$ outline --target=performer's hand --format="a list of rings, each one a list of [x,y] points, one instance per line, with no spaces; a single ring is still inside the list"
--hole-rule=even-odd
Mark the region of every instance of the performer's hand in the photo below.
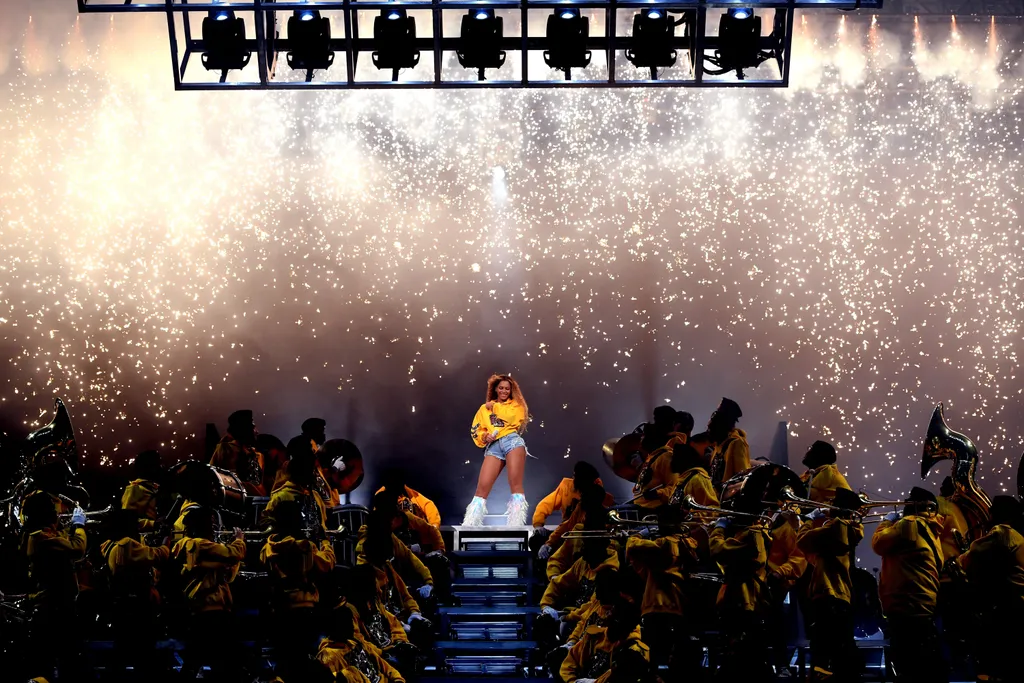
[[[421,547],[419,543],[415,543],[408,547],[412,553],[418,556],[421,555]]]
[[[76,506],[72,514],[71,520],[72,526],[85,526],[86,521],[86,517],[85,512],[80,506]]]
[[[407,623],[411,628],[414,623],[419,621],[424,622],[428,627],[430,622],[418,612],[413,612],[410,616]]]
[[[433,590],[433,586],[429,584],[425,584],[418,589],[418,593],[420,598],[425,600],[430,598]]]
[[[816,521],[820,519],[824,519],[827,515],[825,509],[821,508],[815,508],[808,516],[808,518],[813,521]]]
[[[714,525],[716,529],[726,529],[730,525],[731,519],[728,517],[723,516],[723,517],[718,518]]]
[[[884,520],[891,523],[895,523],[899,518],[899,512],[894,511],[887,514],[884,518]]]
[[[489,444],[492,443],[495,439],[493,434],[489,432],[483,438],[485,444]]]
[[[538,551],[538,558],[541,560],[548,560],[551,555],[553,551],[552,547],[546,544],[542,545]]]
[[[643,527],[639,530],[638,535],[642,538],[647,539],[651,535],[651,531],[650,527]]]
[[[493,410],[494,402],[492,401],[487,401],[485,405],[485,406],[488,411],[492,411]]]
[[[560,619],[558,612],[553,608],[549,606],[543,606],[541,612],[541,614],[550,618],[556,621]]]
[[[244,532],[239,528],[235,527],[233,531],[234,535],[234,540],[244,540],[245,536]]]

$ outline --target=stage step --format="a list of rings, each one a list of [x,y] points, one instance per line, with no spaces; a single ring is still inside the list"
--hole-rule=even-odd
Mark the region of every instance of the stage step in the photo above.
[[[482,551],[528,551],[528,541],[533,527],[525,526],[518,527],[512,526],[483,526],[479,527],[453,526],[453,547],[457,550]]]
[[[442,637],[447,637],[453,640],[478,640],[499,641],[528,639],[532,633],[532,626],[539,608],[508,605],[506,606],[484,606],[442,607],[438,610]]]
[[[522,676],[528,673],[532,654],[536,647],[536,642],[523,640],[484,641],[453,640],[436,642],[434,649],[438,653],[439,669],[449,674],[497,676]]]

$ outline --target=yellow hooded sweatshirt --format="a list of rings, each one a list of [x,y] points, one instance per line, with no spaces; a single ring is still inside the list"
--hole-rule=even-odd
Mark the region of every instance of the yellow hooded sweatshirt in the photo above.
[[[769,539],[767,530],[761,526],[740,527],[734,524],[728,531],[716,526],[710,535],[709,544],[711,557],[719,566],[724,575],[724,582],[718,593],[716,604],[719,608],[740,611],[759,611],[765,602],[764,589]]]
[[[236,539],[229,544],[221,544],[208,539],[186,537],[177,542],[172,549],[171,554],[174,559],[181,567],[185,594],[192,613],[211,611],[230,610],[232,606],[232,597],[229,585],[237,575],[246,550],[244,540]]]
[[[536,506],[532,522],[534,527],[544,526],[548,517],[557,512],[561,513],[563,522],[580,501],[580,493],[574,488],[574,480],[570,478],[563,478],[558,485],[555,490],[542,499]],[[606,492],[604,503],[606,507],[614,505],[614,498],[611,494]],[[599,477],[595,482],[597,485],[604,486],[602,481]]]
[[[328,574],[335,566],[335,555],[332,543],[325,539],[318,545],[307,539],[290,536],[282,537],[276,534],[269,537],[261,551],[260,559],[268,571],[272,583],[274,609],[278,611],[293,609],[302,609],[315,607],[319,601],[319,594],[315,579]]]
[[[629,649],[639,652],[647,662],[650,658],[649,648],[636,637],[636,631],[626,640],[613,642],[608,639],[606,629],[599,629],[592,635],[588,633],[581,640],[571,647],[562,664],[559,672],[562,680],[566,683],[574,683],[580,679],[589,678],[598,681],[607,681],[616,664],[614,654],[620,646],[628,644]]]
[[[641,614],[645,616],[649,614],[666,613],[680,615],[684,614],[685,599],[684,592],[685,571],[687,567],[697,563],[696,551],[697,540],[689,538],[684,538],[680,533],[649,540],[634,536],[627,539],[626,558],[640,577],[645,579],[646,583],[641,603]]]
[[[57,530],[55,526],[33,531],[28,537],[26,546],[29,575],[37,590],[29,596],[35,605],[54,604],[62,605],[72,601],[77,597],[79,590],[78,581],[73,564],[85,556],[87,541],[84,529],[76,526],[70,535],[66,536]]]
[[[1024,537],[1010,525],[994,525],[986,535],[973,542],[967,552],[959,556],[957,561],[966,573],[970,581],[980,587],[990,604],[995,604],[1018,610],[1024,610]]]
[[[822,523],[820,519],[804,522],[797,536],[797,544],[813,568],[808,591],[811,600],[830,597],[846,602],[851,602],[852,592],[852,581],[850,571],[851,552],[864,537],[864,529],[861,523],[843,519],[828,519]]]
[[[807,566],[807,560],[797,544],[797,528],[787,520],[775,527],[771,533],[771,546],[768,558],[768,570],[781,576],[785,580],[787,587],[792,587],[805,571]]]
[[[896,522],[882,521],[873,535],[871,541],[872,550],[882,558],[879,592],[883,613],[887,616],[931,616],[935,614],[939,587],[939,575],[943,562],[938,534],[941,521],[934,517],[908,515]]]
[[[494,401],[492,411],[488,410],[485,402],[478,410],[474,417],[471,429],[471,436],[475,444],[482,449],[488,445],[483,439],[487,434],[496,432],[495,440],[499,439],[510,434],[521,432],[526,425],[527,419],[526,411],[521,403],[512,399],[504,402]]]
[[[434,585],[429,569],[422,562],[396,535],[392,534],[392,553],[391,564],[398,572],[406,583],[411,583],[415,586],[426,584]],[[358,538],[356,547],[357,565],[368,563],[364,550],[368,534],[368,525],[363,525],[358,532]]]
[[[939,537],[944,561],[958,557],[962,551],[956,539],[954,531],[958,532],[963,539],[967,539],[969,528],[966,520],[958,505],[947,498],[941,496],[937,498],[938,504],[938,513],[943,519],[943,527]]]
[[[160,486],[152,481],[137,479],[130,482],[124,490],[121,501],[122,509],[135,511],[140,519],[140,530],[149,530],[154,528],[155,521],[158,517],[157,502],[157,494]]]
[[[807,471],[801,478],[808,487],[810,499],[816,502],[831,503],[835,497],[835,493],[838,488],[852,490],[844,476],[840,473],[836,464],[830,463]]]
[[[407,502],[412,508],[409,512],[430,524],[439,528],[441,525],[441,518],[437,507],[434,502],[421,493],[405,485],[405,495],[399,497],[399,506],[404,508],[403,504]],[[386,487],[381,487],[376,493],[384,491]]]
[[[321,641],[317,655],[317,659],[328,667],[338,681],[355,681],[359,683],[372,681],[379,677],[380,683],[405,683],[402,675],[383,658],[375,648],[358,638],[346,641],[334,641],[326,638]]]
[[[724,465],[722,482],[725,482],[737,474],[750,468],[750,461],[749,448],[745,432],[743,429],[734,428],[723,442],[715,446],[712,457],[712,464],[718,459],[723,459]]]
[[[575,561],[569,570],[551,580],[547,586],[540,602],[541,607],[549,606],[558,609],[567,607],[579,608],[589,600],[594,591],[597,573],[605,567],[619,568],[619,562],[618,555],[614,548],[610,546],[606,557],[598,566],[592,567],[581,557]]]
[[[116,541],[107,540],[102,543],[100,549],[110,572],[112,586],[128,592],[132,592],[140,597],[144,595],[154,602],[159,601],[159,595],[154,589],[152,569],[168,561],[172,549],[165,545],[150,547],[130,537],[126,537]]]
[[[282,502],[297,502],[301,504],[307,496],[311,496],[319,512],[320,523],[323,528],[327,529],[326,505],[318,492],[303,487],[286,477],[287,467],[281,470],[285,476],[279,475],[262,516],[261,523],[264,527],[273,525],[274,511]]]
[[[381,653],[385,652],[393,647],[397,643],[410,642],[402,624],[395,615],[388,611],[378,597],[375,601],[373,612],[365,620],[354,605],[343,600],[334,613],[333,618],[345,618],[349,615],[353,622],[353,630],[361,640],[375,648]]]

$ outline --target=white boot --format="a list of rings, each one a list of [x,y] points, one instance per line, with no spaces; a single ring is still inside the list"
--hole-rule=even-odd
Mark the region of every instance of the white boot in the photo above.
[[[470,504],[467,506],[462,526],[477,527],[483,526],[484,518],[487,514],[486,500],[475,495]]]
[[[525,526],[527,521],[527,512],[529,507],[524,495],[516,493],[510,499],[506,510],[507,522],[507,526]]]

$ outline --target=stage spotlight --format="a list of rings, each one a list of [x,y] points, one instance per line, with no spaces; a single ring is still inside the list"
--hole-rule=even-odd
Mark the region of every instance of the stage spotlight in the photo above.
[[[660,9],[649,9],[638,13],[634,16],[631,46],[626,52],[627,59],[637,68],[651,68],[652,78],[656,78],[656,68],[674,66],[677,56],[672,44],[676,23],[668,12]]]
[[[319,69],[327,69],[333,64],[335,53],[330,49],[331,33],[330,19],[321,17],[318,10],[296,10],[288,22],[288,39],[292,48],[287,54],[287,62],[290,68],[310,72]]]
[[[252,55],[246,46],[244,19],[235,17],[233,10],[211,10],[202,22],[203,51],[200,59],[207,70],[226,72],[233,69],[243,69],[248,63]]]
[[[382,9],[380,15],[374,19],[374,51],[371,56],[374,65],[381,70],[392,70],[392,80],[397,80],[400,69],[415,67],[419,63],[420,53],[416,46],[416,38],[415,19],[407,16],[406,9]]]
[[[568,8],[555,11],[548,17],[546,35],[550,48],[543,53],[544,60],[549,67],[563,71],[568,81],[571,68],[583,68],[589,65],[591,60],[591,52],[585,48],[589,35],[589,18],[581,16],[579,9]]]
[[[468,12],[462,18],[460,42],[456,51],[459,62],[463,67],[477,70],[479,79],[484,80],[485,68],[500,68],[505,62],[506,54],[500,47],[503,36],[503,18],[495,16],[494,9],[475,9]]]
[[[739,79],[743,78],[743,69],[757,67],[763,60],[760,55],[761,17],[754,14],[752,8],[732,8],[721,16],[719,28],[719,46],[716,52],[720,68],[725,72],[735,70]]]

